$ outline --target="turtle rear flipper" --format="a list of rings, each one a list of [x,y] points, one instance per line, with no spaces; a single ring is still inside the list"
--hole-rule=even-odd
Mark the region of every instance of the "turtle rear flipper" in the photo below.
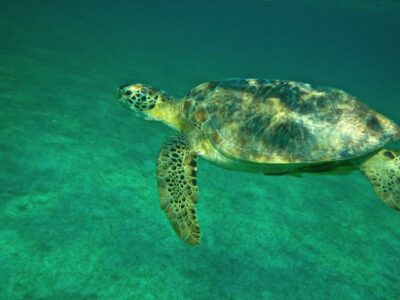
[[[384,203],[397,210],[400,210],[400,151],[396,151],[383,149],[378,152],[360,164],[360,168],[363,173],[370,181],[373,185],[377,194]]]
[[[181,135],[170,138],[164,145],[159,154],[157,162],[157,167],[158,185],[160,196],[160,205],[165,211],[175,231],[181,239],[191,245],[195,245],[200,243],[200,234],[199,225],[196,216],[195,206],[197,202],[198,194],[198,189],[196,179],[196,162],[197,154],[191,150],[186,138]]]

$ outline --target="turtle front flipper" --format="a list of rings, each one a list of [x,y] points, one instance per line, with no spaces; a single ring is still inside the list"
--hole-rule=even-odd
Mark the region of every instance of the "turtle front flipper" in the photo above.
[[[382,149],[360,164],[359,166],[364,175],[370,180],[374,187],[377,194],[385,204],[397,210],[400,210],[400,151],[397,151]]]
[[[198,194],[198,189],[196,181],[196,162],[197,154],[191,149],[185,136],[179,135],[169,139],[162,148],[158,156],[157,165],[158,187],[160,195],[160,205],[165,211],[175,231],[181,239],[191,245],[195,245],[200,243],[200,231],[198,222],[196,216],[195,206],[197,202]]]

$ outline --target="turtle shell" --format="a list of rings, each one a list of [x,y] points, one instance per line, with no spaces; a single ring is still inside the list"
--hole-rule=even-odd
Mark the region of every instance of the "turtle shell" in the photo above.
[[[399,138],[399,127],[382,115],[372,110],[342,90],[289,81],[248,79],[229,79],[227,80],[204,83],[191,90],[186,99],[191,101],[192,105],[186,109],[187,118],[195,122],[215,149],[227,157],[248,162],[265,163],[296,163],[346,160],[367,154],[381,147],[392,139]]]

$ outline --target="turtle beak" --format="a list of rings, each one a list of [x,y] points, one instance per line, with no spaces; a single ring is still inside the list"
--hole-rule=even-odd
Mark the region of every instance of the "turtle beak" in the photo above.
[[[117,101],[124,105],[126,105],[126,97],[124,95],[124,90],[119,88],[117,88]]]
[[[118,87],[117,89],[117,93],[118,99],[122,96],[123,90],[127,87],[131,85],[132,84],[125,83],[127,84],[124,84]]]
[[[124,84],[120,86],[117,89],[117,98],[120,102],[123,96],[123,93],[125,88],[130,86],[130,84]]]

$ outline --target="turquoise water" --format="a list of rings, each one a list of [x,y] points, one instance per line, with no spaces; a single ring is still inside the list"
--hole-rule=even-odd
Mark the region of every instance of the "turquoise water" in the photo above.
[[[260,1],[48,1],[0,2],[0,299],[323,299],[400,299],[400,214],[381,203],[366,179],[356,172],[341,176],[266,177],[256,174],[226,171],[200,159],[198,165],[198,181],[200,192],[198,212],[202,233],[202,244],[197,247],[187,246],[178,239],[159,205],[155,168],[157,154],[165,139],[174,132],[160,123],[140,120],[116,102],[116,87],[128,81],[144,82],[163,89],[175,97],[181,97],[199,83],[231,77],[281,78],[343,88],[400,124],[400,4],[396,1]]]

